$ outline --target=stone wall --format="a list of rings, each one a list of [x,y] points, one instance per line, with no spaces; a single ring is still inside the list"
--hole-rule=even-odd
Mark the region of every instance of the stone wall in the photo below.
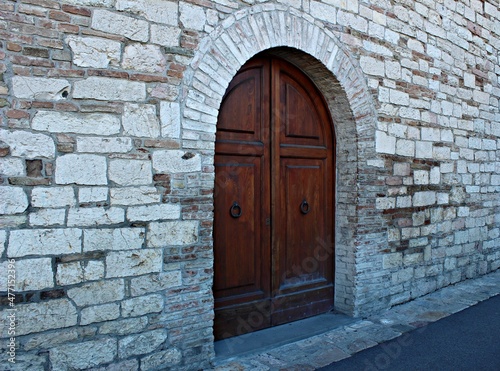
[[[212,321],[214,144],[218,111],[225,89],[242,64],[260,51],[271,49],[301,67],[323,92],[332,114],[337,139],[335,307],[354,316],[376,312],[456,282],[490,272],[500,267],[500,13],[498,0],[385,1],[331,0],[234,1],[86,0],[8,0],[0,4],[0,174],[0,255],[2,304],[0,330],[2,354],[8,349],[11,305],[7,291],[15,292],[16,364],[0,361],[0,369],[182,370],[207,368],[213,355]],[[6,276],[14,260],[16,280],[12,287]]]

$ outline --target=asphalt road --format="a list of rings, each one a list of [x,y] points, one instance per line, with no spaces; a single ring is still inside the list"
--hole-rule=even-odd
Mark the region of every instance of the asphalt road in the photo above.
[[[500,371],[500,294],[476,305],[423,327],[404,334],[397,338],[355,354],[351,357],[319,369],[323,371],[341,370],[346,371],[373,371],[377,370],[392,371],[476,371]]]

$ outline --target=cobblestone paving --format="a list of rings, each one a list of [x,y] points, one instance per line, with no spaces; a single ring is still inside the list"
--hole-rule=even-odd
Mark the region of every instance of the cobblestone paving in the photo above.
[[[242,371],[246,370],[259,371],[275,370],[286,371],[307,371],[316,369],[346,358],[358,352],[397,337],[404,333],[423,326],[460,311],[496,295],[500,294],[500,269],[492,273],[473,280],[468,280],[442,289],[414,300],[408,303],[396,306],[382,313],[361,319],[355,319],[349,324],[312,337],[247,356],[221,360],[216,358],[212,369],[216,371]]]

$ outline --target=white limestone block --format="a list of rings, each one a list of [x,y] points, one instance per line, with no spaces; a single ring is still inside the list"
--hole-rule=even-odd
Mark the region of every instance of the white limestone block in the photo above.
[[[198,239],[198,221],[171,221],[169,222],[154,222],[150,223],[147,238],[147,243],[149,247],[164,247],[169,245],[180,246],[196,242]]]
[[[105,101],[112,101],[116,100],[121,101],[143,101],[146,97],[146,84],[142,82],[103,77],[92,76],[84,80],[76,81],[74,84],[73,98],[90,99]]]
[[[159,172],[180,173],[201,171],[201,155],[180,150],[160,150],[153,153],[152,162],[154,169]]]
[[[84,252],[93,251],[101,251],[112,250],[116,251],[123,250],[128,250],[141,249],[145,238],[145,232],[144,228],[115,228],[111,229],[89,229],[84,231],[84,245],[83,250]]]
[[[91,24],[92,28],[106,33],[110,33],[124,36],[132,40],[146,42],[149,38],[149,25],[146,21],[101,9],[96,9],[93,13]]]
[[[380,153],[396,154],[396,138],[391,136],[389,136],[384,132],[380,131],[376,131],[376,151]],[[154,156],[153,158],[153,167],[154,165]]]
[[[156,112],[156,106],[148,104],[141,104],[127,103],[124,107],[123,123],[124,133],[132,136],[139,137],[156,138],[160,136],[160,124]]]
[[[52,258],[39,258],[37,259],[16,259],[15,265],[16,269],[16,280],[15,291],[25,291],[40,290],[52,287],[54,287],[52,265]]]
[[[21,76],[14,76],[12,79],[13,94],[16,98],[35,100],[58,100],[65,99],[61,93],[66,92],[70,91],[70,83],[64,79],[48,78]]]
[[[150,313],[157,313],[162,311],[164,302],[162,295],[158,294],[152,294],[154,295],[141,296],[125,300],[121,303],[121,307],[122,317],[132,317],[141,316]]]
[[[179,103],[171,102],[161,102],[160,107],[161,131],[162,136],[175,139],[180,137],[180,107]]]
[[[179,46],[180,42],[180,37],[181,29],[178,27],[165,26],[156,24],[151,24],[151,36],[150,43],[157,44],[168,47],[174,47]]]
[[[416,192],[413,197],[413,205],[416,207],[423,206],[427,206],[435,204],[437,199],[436,196],[436,192],[432,191],[424,191],[420,192]]]
[[[88,325],[86,324],[101,322],[114,320],[120,316],[120,305],[117,303],[111,303],[102,305],[87,307],[82,309],[81,312],[80,325]]]
[[[122,279],[116,279],[114,280],[102,280],[100,281],[87,283],[80,286],[69,289],[67,292],[68,297],[74,301],[76,305],[81,307],[85,306],[94,305],[122,300],[125,295],[125,286]]]
[[[77,137],[77,151],[80,152],[107,153],[127,153],[133,149],[133,144],[131,138],[121,137],[103,138],[97,137]]]
[[[16,336],[40,332],[52,329],[56,329],[74,326],[77,322],[78,314],[73,304],[68,299],[55,299],[51,300],[34,303],[24,304],[19,303],[15,305],[16,311],[16,318],[23,319],[16,322]],[[8,325],[8,321],[0,321],[0,330],[3,334],[7,333],[6,325]],[[0,314],[0,318],[6,318],[10,311],[9,309],[4,309]]]
[[[103,202],[107,201],[108,197],[108,187],[79,187],[78,192],[78,197],[79,203],[84,203]]]
[[[58,264],[56,276],[56,281],[58,285],[70,285],[88,281],[103,279],[105,270],[103,261],[96,261],[92,260],[90,261],[80,261]]]
[[[141,205],[157,203],[161,202],[161,195],[155,187],[150,187],[142,186],[140,187],[112,188],[110,190],[110,197],[112,205]]]
[[[28,198],[23,188],[19,187],[7,186],[0,186],[0,215],[10,214],[14,214],[23,213],[28,207]]]
[[[178,26],[178,1],[148,0],[117,0],[116,5],[117,10],[128,12],[142,16],[148,20],[156,23],[167,24],[175,26]]]
[[[124,221],[124,209],[113,207],[108,208],[96,207],[89,208],[69,208],[68,215],[67,226],[94,226],[114,224],[120,223]]]
[[[127,220],[132,221],[151,221],[155,220],[176,219],[180,218],[181,206],[177,204],[161,204],[157,205],[132,206],[128,208],[127,213]]]
[[[182,275],[179,269],[175,271],[161,272],[158,274],[143,275],[143,276],[132,278],[130,282],[130,288],[132,296],[137,296],[160,291],[173,288],[182,285]]]
[[[184,27],[184,28],[196,30],[201,31],[204,29],[206,22],[206,16],[204,8],[199,6],[193,5],[188,3],[182,2],[179,7],[180,13],[180,20]]]
[[[139,250],[116,251],[109,252],[106,257],[106,278],[121,277],[134,276],[161,271],[163,262],[161,249],[137,249]]]
[[[95,113],[90,114],[52,111],[46,111],[40,110],[35,115],[32,122],[32,128],[41,131],[47,131],[55,133],[70,133],[85,134],[108,135],[118,134],[121,127],[119,117],[111,114]]]
[[[28,159],[41,158],[54,158],[55,152],[55,145],[53,139],[47,135],[28,132],[20,130],[11,131],[0,129],[0,140],[9,145],[12,157],[22,157]]]
[[[76,203],[73,187],[69,186],[61,186],[57,187],[37,187],[33,188],[31,195],[31,203],[33,207],[54,208],[68,206],[72,206]]]
[[[165,329],[158,329],[147,332],[144,332],[140,334],[136,334],[128,336],[119,340],[118,347],[118,353],[120,358],[126,358],[132,356],[150,353],[161,345],[167,338],[167,333]]]
[[[71,35],[66,38],[66,40],[73,53],[73,63],[80,67],[106,68],[110,65],[118,66],[121,56],[121,42],[95,37],[81,37]]]
[[[43,227],[56,226],[63,226],[65,223],[66,209],[40,209],[29,214],[29,224],[33,226]]]
[[[8,158],[2,157],[4,158],[0,158],[0,174],[4,176],[26,176],[26,168],[23,160],[19,158],[6,157]]]
[[[151,161],[143,160],[116,159],[110,160],[109,167],[109,180],[119,185],[127,186],[134,185],[146,185],[151,184],[153,179],[151,165]]]
[[[155,45],[132,44],[126,46],[124,52],[122,64],[122,68],[125,69],[134,70],[149,73],[161,73],[165,71],[166,67],[166,60],[160,49],[160,47]]]
[[[56,162],[55,177],[56,184],[69,184],[94,185],[107,185],[107,169],[106,158],[102,156],[87,154],[68,154],[57,158]]]
[[[49,352],[51,364],[54,370],[78,370],[92,368],[101,364],[108,363],[115,359],[117,351],[117,340],[112,338],[104,338],[72,344],[62,345],[57,347],[51,348]]]
[[[81,242],[82,233],[81,229],[67,228],[65,229],[42,229],[14,230],[10,232],[10,237],[7,252],[7,256],[12,258],[30,255],[38,255],[42,256],[81,253],[82,249],[82,240]]]

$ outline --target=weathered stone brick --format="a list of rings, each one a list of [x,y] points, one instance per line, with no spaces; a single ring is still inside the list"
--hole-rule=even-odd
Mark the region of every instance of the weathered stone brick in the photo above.
[[[159,294],[154,295],[140,296],[135,298],[129,299],[122,301],[121,306],[121,311],[122,317],[135,317],[140,316],[151,313],[158,313],[163,310],[164,304],[163,296]]]
[[[106,185],[108,181],[107,178],[107,168],[106,157],[88,154],[67,154],[56,159],[55,180],[57,184],[67,184],[96,185]]]
[[[117,303],[110,303],[97,306],[86,307],[81,310],[80,325],[85,325],[93,323],[114,320],[120,316],[120,305]]]
[[[64,209],[40,209],[29,214],[29,224],[32,226],[44,227],[57,226],[62,226],[65,224],[66,210]]]
[[[161,129],[161,133],[163,137],[174,138],[180,138],[180,106],[178,103],[170,102],[161,102],[160,107]]]
[[[142,186],[140,187],[112,188],[110,190],[110,197],[112,205],[142,205],[158,203],[161,201],[161,195],[155,187],[150,187]]]
[[[42,158],[53,158],[55,154],[55,145],[52,138],[43,134],[37,134],[21,130],[11,131],[0,129],[0,140],[7,144],[10,148],[11,155],[17,157],[22,157],[27,159]]]
[[[177,150],[160,150],[154,152],[152,161],[153,167],[158,172],[180,173],[187,172],[195,172],[201,170],[201,158],[199,154]]]
[[[77,322],[78,314],[76,309],[68,299],[56,299],[43,302],[26,304],[16,304],[16,317],[23,319],[17,323],[16,330],[17,336],[40,332],[52,329],[56,329],[74,326]],[[7,333],[7,321],[0,321],[0,330],[3,334]],[[8,308],[0,312],[1,318],[6,318]]]
[[[121,56],[121,43],[119,42],[107,39],[94,37],[90,37],[68,36],[66,41],[73,53],[73,63],[78,66],[83,67],[106,68],[110,65],[116,66],[120,62]]]
[[[115,224],[123,222],[125,213],[123,209],[114,207],[107,208],[97,207],[90,208],[69,208],[67,224],[69,226],[97,226],[102,225]]]
[[[132,44],[125,47],[122,63],[122,68],[150,73],[161,73],[165,71],[166,65],[166,60],[159,47],[154,45]]]
[[[100,153],[127,153],[133,149],[133,144],[131,138],[121,137],[105,138],[95,137],[77,137],[77,152]]]
[[[141,359],[141,365],[142,369],[147,370],[162,369],[171,368],[177,366],[182,360],[182,353],[176,348],[169,348],[169,349],[161,351],[145,357]]]
[[[64,99],[63,92],[68,92],[70,88],[70,84],[67,80],[59,79],[35,77],[21,76],[14,76],[12,79],[13,93],[15,97],[24,99],[41,100],[59,100]]]
[[[146,104],[141,104],[127,103],[124,108],[123,124],[124,132],[130,136],[139,137],[156,138],[160,136],[160,124],[156,112],[156,108],[154,105]]]
[[[67,206],[71,206],[75,205],[75,197],[73,188],[68,186],[64,186],[62,187],[37,187],[32,190],[31,197],[31,202],[32,206],[37,207],[50,207],[54,208]]]
[[[15,291],[25,291],[40,290],[52,287],[54,286],[52,267],[52,259],[48,258],[41,258],[37,259],[18,259],[15,264],[16,268],[16,282]]]
[[[167,24],[175,26],[178,26],[178,2],[167,2],[151,0],[117,0],[116,5],[117,10],[128,12],[142,16],[148,20],[156,23]]]
[[[91,27],[97,30],[105,32],[124,36],[130,39],[144,42],[148,40],[149,36],[149,26],[146,21],[126,16],[103,9],[96,9],[93,14],[91,23]]]
[[[178,219],[180,216],[181,209],[180,205],[174,204],[162,204],[158,205],[134,206],[128,208],[127,213],[127,220],[132,221],[150,221],[155,220],[174,219]]]
[[[181,2],[179,7],[180,15],[180,20],[184,27],[188,29],[198,30],[202,31],[206,23],[206,17],[205,13],[204,8],[198,6],[183,2]]]
[[[0,189],[0,198],[2,201],[0,204],[0,214],[14,214],[23,213],[28,207],[28,198],[24,190],[20,187],[2,186]]]
[[[162,251],[159,249],[140,249],[140,250],[114,251],[109,253],[106,257],[106,278],[118,277],[133,276],[162,271]]]
[[[121,101],[143,101],[146,97],[146,83],[105,77],[92,76],[84,80],[74,82],[73,98],[102,100],[106,101],[108,100],[112,101],[116,100]]]
[[[87,114],[51,111],[45,111],[41,110],[36,113],[33,119],[32,125],[33,129],[41,131],[47,131],[55,133],[70,133],[85,134],[108,135],[118,134],[120,130],[120,121],[118,117],[114,115],[108,114],[93,113]]]
[[[168,47],[175,47],[179,46],[180,40],[180,35],[181,31],[179,28],[154,24],[151,24],[151,37],[150,39],[152,43],[157,44]]]
[[[172,221],[170,222],[150,222],[147,239],[147,243],[149,247],[164,247],[170,245],[184,245],[196,242],[198,239],[198,221]]]
[[[142,248],[145,237],[145,232],[144,228],[114,228],[112,229],[89,229],[84,231],[84,245],[83,252],[92,251],[114,250],[116,251],[123,250],[133,250]]]
[[[162,272],[158,274],[153,274],[145,275],[131,279],[130,287],[132,296],[137,296],[156,292],[177,287],[182,285],[182,277],[180,271],[170,271],[166,272]]]
[[[118,348],[119,357],[123,359],[131,356],[151,353],[151,352],[159,347],[167,338],[167,334],[166,330],[162,329],[159,329],[147,332],[140,333],[142,334],[132,335],[124,338],[119,341]]]
[[[33,255],[43,256],[52,255],[57,255],[81,253],[82,247],[82,240],[81,242],[82,232],[80,229],[68,228],[66,229],[41,229],[19,230],[14,230],[10,232],[10,237],[7,252],[7,256],[12,258]]]
[[[57,268],[56,279],[57,284],[62,286],[100,279],[104,278],[104,262],[91,260],[86,262],[81,261],[58,264]]]
[[[80,307],[105,303],[117,301],[123,299],[125,294],[125,286],[122,279],[99,281],[85,284],[74,288],[68,289],[67,293],[68,297],[74,301],[76,305],[80,306]]]
[[[84,203],[103,202],[107,201],[108,197],[108,187],[79,187],[78,192],[78,199],[80,203]]]
[[[64,345],[53,348],[49,351],[52,367],[59,370],[68,369],[85,369],[89,368],[113,361],[115,359],[117,352],[117,343],[116,339],[110,338],[104,338],[96,340],[88,341],[75,344]]]
[[[145,329],[148,324],[148,318],[146,316],[142,317],[130,318],[121,320],[117,320],[104,323],[100,326],[99,331],[100,334],[109,334],[124,335],[141,332]]]
[[[148,185],[152,183],[152,176],[151,161],[121,159],[120,159],[110,160],[109,167],[109,179],[119,185],[127,186],[136,185]]]

